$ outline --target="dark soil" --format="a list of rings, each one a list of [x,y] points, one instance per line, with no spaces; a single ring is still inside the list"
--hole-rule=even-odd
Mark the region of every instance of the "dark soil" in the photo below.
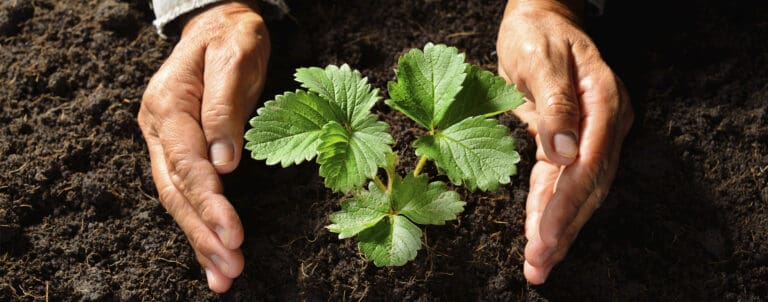
[[[522,275],[524,201],[534,147],[520,123],[508,115],[501,121],[513,128],[523,159],[513,183],[494,193],[461,193],[469,205],[457,222],[425,229],[424,248],[415,260],[399,268],[377,268],[359,256],[354,239],[341,241],[324,229],[329,213],[338,209],[338,196],[325,189],[312,164],[280,170],[246,158],[236,172],[224,177],[226,191],[246,224],[246,270],[226,295],[216,296],[207,289],[204,275],[182,233],[156,200],[145,145],[135,120],[144,86],[174,45],[159,39],[151,25],[152,14],[145,1],[0,0],[0,159],[0,301],[50,300],[231,300],[388,301],[541,300],[564,301],[768,301],[768,3],[740,1],[657,1],[610,1],[605,16],[590,20],[588,26],[609,63],[630,87],[637,118],[627,141],[614,187],[601,208],[583,230],[567,258],[552,273],[546,286],[530,286]],[[269,22],[274,48],[265,100],[278,92],[296,88],[291,76],[296,66],[348,63],[364,72],[377,87],[385,88],[399,54],[430,41],[454,45],[466,52],[469,60],[495,71],[495,36],[503,4],[499,1],[351,1],[290,1],[291,16]],[[389,124],[406,163],[415,163],[410,145],[416,133],[412,122],[380,105],[376,109]]]

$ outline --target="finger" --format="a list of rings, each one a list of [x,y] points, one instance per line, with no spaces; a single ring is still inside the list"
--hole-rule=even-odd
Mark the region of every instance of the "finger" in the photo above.
[[[194,249],[202,257],[197,257],[202,267],[206,268],[215,267],[225,276],[229,278],[235,278],[242,273],[244,266],[244,261],[242,253],[239,249],[230,249],[224,246],[218,239],[216,234],[207,227],[199,217],[195,215],[194,209],[190,207],[188,203],[184,203],[179,206],[180,215],[174,216],[175,219],[184,232]]]
[[[529,50],[531,63],[527,75],[524,80],[534,99],[539,116],[537,122],[538,133],[541,137],[544,151],[551,162],[563,165],[571,164],[578,155],[580,111],[573,74],[573,61],[569,51],[569,47],[565,41],[551,41],[537,44],[542,45]]]
[[[225,275],[215,266],[209,266],[204,266],[204,268],[208,285],[211,290],[218,293],[223,293],[227,291],[231,286],[233,282],[233,278],[231,278]],[[199,262],[201,263],[210,261],[201,254],[196,251],[196,256]]]
[[[533,284],[543,284],[548,278],[550,273],[556,264],[564,259],[571,245],[575,239],[581,227],[571,227],[556,248],[551,249],[551,254],[549,254],[548,258],[541,260],[542,262],[534,264],[534,263],[526,258],[524,265],[524,275],[529,282]]]
[[[209,50],[206,56],[216,58],[207,60],[205,76],[205,91],[203,95],[203,99],[201,115],[202,127],[205,137],[211,163],[215,166],[216,171],[220,173],[228,173],[235,169],[240,159],[242,145],[244,108],[240,108],[244,96],[240,90],[240,83],[243,79],[235,67],[230,65],[235,63],[226,62],[223,54],[216,57],[210,52],[220,53]]]
[[[534,167],[531,173],[530,191],[528,197],[526,205],[526,214],[525,233],[528,240],[525,250],[525,257],[526,261],[535,265],[542,265],[551,255],[555,251],[554,247],[550,247],[544,244],[539,234],[539,228],[542,214],[552,196],[554,186],[560,171],[560,167],[544,161],[539,161]]]
[[[512,78],[509,74],[506,67],[499,61],[498,67],[499,75],[506,80],[507,83],[513,83],[516,85],[516,89],[524,94],[525,103],[513,109],[513,113],[522,121],[527,124],[527,129],[532,136],[537,136],[537,126],[538,115],[535,104],[531,101],[533,98],[530,93],[530,92],[522,82],[517,78]]]
[[[595,210],[586,210],[598,208],[597,207],[583,207],[571,225],[567,228],[565,233],[559,242],[557,247],[551,250],[551,254],[546,258],[536,260],[539,262],[530,261],[527,255],[528,250],[526,248],[526,260],[524,264],[524,274],[529,282],[533,284],[542,284],[547,280],[551,271],[555,265],[564,259],[577,236],[579,232],[592,215]],[[587,202],[594,202],[599,203],[599,195],[593,194]]]
[[[223,195],[223,189],[216,170],[207,158],[206,140],[195,118],[190,114],[183,114],[165,122],[159,132],[164,154],[172,183],[181,192],[188,202],[188,206],[192,208],[207,226],[210,230],[215,231],[223,245],[229,249],[235,249],[239,247],[244,238],[241,222],[235,210]]]
[[[153,178],[158,189],[161,202],[181,228],[190,242],[194,250],[202,256],[197,259],[203,267],[216,267],[218,272],[230,278],[238,276],[242,271],[244,265],[242,255],[239,250],[234,250],[226,248],[211,230],[204,223],[182,194],[171,181],[164,156],[163,148],[156,138],[149,136],[147,140],[152,166]]]
[[[594,192],[601,189],[596,185],[603,172],[604,160],[600,158],[605,155],[591,152],[582,152],[581,159],[569,166],[565,167],[558,181],[553,195],[542,216],[540,235],[544,243],[548,246],[553,247],[557,246],[559,241],[565,230],[573,221],[590,195]],[[596,192],[603,196],[604,192]]]
[[[522,122],[526,123],[526,127],[530,135],[534,137],[538,135],[537,123],[538,119],[538,114],[536,111],[535,103],[532,102],[527,99],[526,98],[526,102],[514,109],[513,108],[513,112]]]
[[[202,127],[208,143],[210,159],[219,173],[228,173],[235,169],[241,158],[243,142],[243,124],[255,107],[257,99],[263,88],[270,49],[269,36],[261,18],[250,19],[241,26],[234,28],[236,32],[230,35],[232,40],[225,43],[216,43],[209,46],[205,53],[206,67],[204,77],[206,83],[202,108]]]
[[[524,275],[526,279],[530,283],[535,285],[539,285],[545,283],[549,275],[550,271],[552,267],[547,268],[534,266],[532,265],[526,260],[523,266]]]
[[[500,58],[497,68],[499,71],[499,75],[508,83],[514,84],[516,89],[523,94],[525,99],[528,101],[533,100],[533,96],[523,80],[515,70],[514,68],[515,64],[510,62],[511,63],[502,63]]]
[[[205,88],[203,96],[201,116],[202,127],[206,138],[211,162],[219,173],[228,173],[235,169],[240,160],[243,143],[243,124],[255,105],[257,97],[263,85],[262,72],[265,68],[259,55],[257,40],[250,37],[240,37],[237,43],[228,44],[228,47],[209,47],[206,53],[206,67],[204,75]]]

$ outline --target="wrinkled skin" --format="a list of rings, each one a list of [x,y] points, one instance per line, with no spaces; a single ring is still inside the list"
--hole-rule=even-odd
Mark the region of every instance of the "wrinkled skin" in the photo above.
[[[228,291],[233,281],[243,270],[244,260],[240,249],[244,236],[241,222],[234,208],[224,196],[219,174],[231,172],[239,162],[243,145],[244,123],[253,110],[263,87],[270,48],[268,33],[263,20],[253,7],[243,2],[225,2],[205,9],[185,21],[181,38],[169,57],[150,81],[144,94],[138,120],[149,149],[153,176],[161,202],[187,236],[201,265],[205,269],[209,287],[216,292]]]
[[[524,274],[531,284],[544,283],[553,267],[563,259],[580,230],[604,199],[615,176],[622,143],[633,122],[633,113],[628,95],[623,84],[602,59],[595,45],[579,26],[580,1],[528,0],[510,0],[498,34],[497,48],[500,75],[516,85],[526,96],[527,102],[513,112],[529,125],[528,131],[535,137],[537,145],[536,163],[531,173],[529,194],[526,205],[526,239]]]

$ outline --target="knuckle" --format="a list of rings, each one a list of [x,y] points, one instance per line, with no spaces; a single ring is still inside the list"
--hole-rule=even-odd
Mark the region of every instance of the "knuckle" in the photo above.
[[[172,152],[170,156],[169,156],[172,167],[172,178],[176,183],[177,181],[176,185],[182,192],[185,188],[184,183],[185,180],[190,178],[195,171],[196,170],[192,161],[186,156],[177,152]]]
[[[140,128],[144,131],[150,127],[150,124],[146,106],[142,103],[139,112],[137,116],[137,122]]]
[[[203,159],[195,159],[183,153],[177,152],[169,156],[171,163],[171,177],[177,189],[184,194],[189,203],[194,207],[198,209],[205,204],[210,191],[217,191],[221,189],[218,184],[213,183],[211,177],[205,173],[215,173],[209,163]]]
[[[153,77],[150,82],[142,97],[142,106],[139,117],[146,116],[167,117],[182,111],[190,112],[194,112],[195,105],[202,97],[201,90],[202,84],[198,78],[199,76],[193,72],[184,68],[176,68],[170,65],[166,62]]]
[[[592,42],[585,39],[575,39],[572,44],[573,44],[574,49],[578,51],[590,51],[593,46]]]
[[[196,259],[201,266],[205,268],[206,267],[208,266],[210,261],[201,253],[199,251],[195,250],[195,255]]]
[[[542,38],[537,40],[524,42],[521,46],[521,51],[523,56],[530,58],[540,57],[547,53],[549,49],[549,45]]]
[[[159,190],[158,195],[161,202],[168,212],[172,214],[176,212],[176,208],[174,200],[176,196],[176,191],[174,187],[170,186],[165,186]]]
[[[169,101],[167,98],[159,97],[153,92],[147,91],[144,96],[142,100],[142,107],[139,116],[140,119],[144,118],[141,116],[168,117],[177,112],[181,109],[178,103],[173,101]]]
[[[587,202],[585,206],[589,213],[593,213],[595,211],[601,206],[602,202],[607,196],[608,191],[605,189],[599,187],[593,192],[594,197],[594,201]]]
[[[579,114],[579,108],[576,102],[570,97],[564,94],[558,93],[551,96],[547,98],[545,112],[542,113],[542,115],[550,117],[564,118],[578,118]]]
[[[213,204],[210,202],[200,202],[198,206],[197,205],[198,212],[200,216],[203,221],[208,222],[212,221],[215,216],[215,210]]]
[[[200,251],[204,249],[207,242],[207,234],[203,230],[197,229],[199,230],[193,230],[188,236],[190,243],[193,247],[195,249]]]
[[[223,212],[224,219],[221,221],[227,222],[231,225],[227,226],[233,230],[233,231],[237,232],[241,232],[242,230],[242,224],[240,223],[240,219],[238,215],[236,213],[232,207],[228,210]]]
[[[150,98],[145,98],[143,102],[143,108],[146,108],[146,114],[158,116],[166,116],[174,111],[175,107],[169,102],[165,102],[160,100],[159,98],[152,97]]]
[[[628,101],[623,99],[620,89],[617,83],[617,79],[610,69],[606,66],[606,70],[604,75],[597,79],[595,83],[595,89],[590,93],[594,96],[588,105],[592,107],[593,110],[606,113],[614,122],[620,114],[624,114],[625,106]]]
[[[583,38],[575,39],[572,43],[573,50],[575,54],[580,54],[585,62],[603,62],[602,57],[596,45],[589,38],[585,37]]]
[[[221,100],[219,101],[215,101],[210,104],[206,105],[203,114],[202,118],[204,124],[220,124],[230,122],[236,120],[234,116],[236,112],[234,104],[232,104],[227,100]]]
[[[222,69],[229,71],[234,71],[243,66],[249,61],[254,54],[256,48],[254,44],[247,42],[243,43],[239,42],[237,43],[232,43],[224,53],[225,57],[223,61]]]

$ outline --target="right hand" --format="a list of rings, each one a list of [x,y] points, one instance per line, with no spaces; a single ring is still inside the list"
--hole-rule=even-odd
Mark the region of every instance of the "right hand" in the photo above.
[[[609,190],[617,169],[622,145],[634,118],[629,96],[622,82],[603,60],[596,46],[579,25],[578,9],[571,9],[584,1],[544,0],[510,0],[500,27],[497,44],[500,74],[526,94],[527,102],[514,111],[519,118],[528,124],[530,133],[535,137],[537,146],[536,163],[531,172],[529,193],[526,204],[525,234],[527,239],[523,268],[526,279],[533,284],[544,283],[553,267],[563,259],[582,228],[602,202]]]
[[[184,25],[180,40],[169,57],[150,81],[144,94],[138,120],[149,149],[153,178],[162,204],[182,229],[193,247],[198,261],[205,270],[209,287],[216,292],[225,292],[244,268],[244,258],[239,248],[244,239],[243,226],[234,208],[225,197],[219,175],[233,171],[239,162],[243,145],[244,123],[255,107],[264,83],[270,48],[268,33],[264,21],[252,6],[236,1],[211,6],[191,17]]]

